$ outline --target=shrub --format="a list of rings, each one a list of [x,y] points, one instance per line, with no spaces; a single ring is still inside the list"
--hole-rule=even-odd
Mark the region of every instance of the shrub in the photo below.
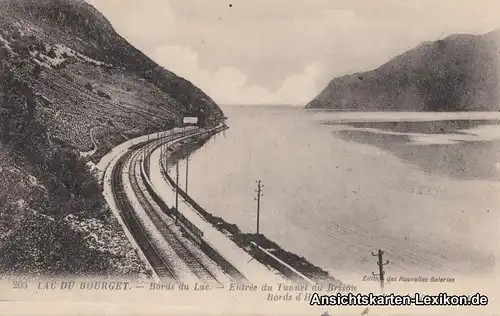
[[[10,46],[15,53],[19,54],[20,58],[28,58],[30,55],[30,49],[29,44],[22,40],[20,40],[18,41],[12,42]]]
[[[51,48],[47,54],[48,57],[52,58],[56,58],[57,56],[57,55],[54,48]]]
[[[70,226],[62,220],[51,221],[42,217],[35,218],[31,217],[25,220],[15,231],[8,241],[2,244],[0,248],[0,272],[11,272],[27,274],[32,274],[42,270],[46,276],[65,275],[69,274],[80,275],[87,273],[92,274],[105,271],[109,268],[109,261],[101,253],[88,247],[85,243],[83,234],[73,231]]]
[[[113,68],[105,65],[102,65],[101,67],[104,71],[106,73],[110,75],[113,75],[112,69]]]
[[[40,75],[42,71],[42,67],[37,63],[36,63],[33,69],[33,74],[35,78],[39,78]]]
[[[105,99],[111,100],[111,96],[110,95],[106,93],[101,90],[98,90],[97,93],[100,97],[107,98]]]
[[[64,78],[70,81],[70,82],[74,82],[74,80],[69,74],[65,73],[63,73],[62,76]]]

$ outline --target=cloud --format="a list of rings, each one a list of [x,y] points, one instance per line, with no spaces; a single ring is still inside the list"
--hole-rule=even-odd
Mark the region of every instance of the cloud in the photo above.
[[[287,103],[302,104],[308,102],[335,76],[372,69],[387,61],[394,56],[412,48],[424,41],[431,41],[456,33],[484,33],[500,26],[500,17],[497,13],[500,3],[493,0],[442,0],[438,2],[429,0],[402,1],[398,0],[271,0],[169,0],[87,0],[107,16],[120,34],[161,65],[188,79],[200,87],[217,101],[223,103]]]
[[[161,0],[151,0],[144,3],[134,0],[121,0],[119,11],[115,0],[87,0],[90,4],[94,5],[108,18],[119,33],[162,66],[187,79],[209,94],[216,102],[224,104],[292,104],[303,105],[313,98],[318,91],[314,81],[319,72],[320,67],[314,63],[304,66],[295,73],[283,76],[283,67],[274,68],[280,79],[275,90],[249,81],[249,75],[229,62],[226,66],[218,62],[215,67],[204,67],[200,62],[199,54],[191,47],[204,42],[212,42],[211,48],[215,44],[218,49],[212,51],[215,55],[224,56],[223,50],[231,52],[227,47],[227,41],[233,42],[237,52],[244,50],[250,52],[246,56],[249,65],[258,65],[258,55],[251,52],[258,52],[260,32],[251,32],[251,28],[260,29],[257,25],[244,25],[232,32],[226,29],[226,34],[231,33],[231,35],[223,37],[217,34],[218,26],[210,23],[202,28],[206,31],[197,33],[200,39],[193,41],[192,26],[186,26],[184,33],[178,30],[184,26],[182,19],[183,14],[179,14],[179,6],[175,14],[168,2]],[[281,45],[292,45],[287,38],[280,35],[280,26],[275,26],[269,33],[277,35],[278,40],[274,42],[262,41],[263,49],[273,51]],[[262,72],[272,75],[273,67],[264,60],[260,63]],[[204,12],[189,11],[191,15],[198,14],[196,23],[202,23]],[[249,36],[244,40],[236,41],[245,27]],[[246,55],[239,55],[238,61],[244,60]],[[174,40],[179,37],[184,37],[188,40]],[[286,11],[282,13],[283,18],[287,18]],[[277,9],[279,3],[275,2],[273,6]],[[255,12],[255,18],[263,13]],[[214,56],[208,52],[205,57]],[[181,44],[169,44],[176,41]],[[300,50],[299,44],[294,49]],[[235,7],[241,4],[235,3]],[[277,24],[273,20],[269,22]]]
[[[318,91],[314,81],[320,72],[320,67],[316,64],[312,64],[306,67],[302,73],[294,74],[287,77],[277,91],[273,92],[259,85],[247,85],[248,75],[236,68],[232,67],[224,66],[213,72],[204,69],[199,66],[198,59],[198,55],[188,47],[184,46],[162,46],[156,50],[152,57],[160,64],[169,69],[178,75],[186,78],[206,92],[217,102],[223,104],[275,104],[304,105],[312,99]]]
[[[318,88],[315,83],[320,73],[320,66],[314,63],[307,66],[306,67],[303,73],[291,75],[285,79],[281,88],[276,93],[278,99],[283,100],[287,103],[292,104],[304,105],[314,98],[318,91]]]

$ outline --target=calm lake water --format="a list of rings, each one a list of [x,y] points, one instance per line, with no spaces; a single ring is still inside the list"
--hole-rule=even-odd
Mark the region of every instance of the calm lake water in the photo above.
[[[426,272],[446,274],[490,272],[495,265],[497,231],[500,207],[500,156],[500,142],[499,113],[363,113],[310,112],[296,108],[276,107],[228,107],[223,109],[228,117],[229,130],[217,136],[191,156],[189,167],[189,194],[209,211],[240,227],[244,232],[256,231],[256,179],[264,184],[261,208],[261,232],[285,248],[305,257],[313,263],[331,271],[333,275],[341,273],[371,273],[376,267],[372,251],[382,248],[391,262],[390,272],[420,273]],[[180,183],[184,183],[184,165],[182,165]]]

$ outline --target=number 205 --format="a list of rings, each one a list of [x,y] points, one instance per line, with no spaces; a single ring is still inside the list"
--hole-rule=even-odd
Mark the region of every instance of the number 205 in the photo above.
[[[13,288],[16,289],[26,289],[27,287],[27,282],[25,281],[14,281],[13,284]]]

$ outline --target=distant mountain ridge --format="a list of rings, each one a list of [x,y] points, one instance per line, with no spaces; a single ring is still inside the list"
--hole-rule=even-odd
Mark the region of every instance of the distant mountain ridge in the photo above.
[[[360,110],[427,111],[496,111],[500,109],[499,99],[500,83],[499,77],[500,73],[500,29],[483,35],[456,34],[434,42],[423,43],[415,48],[396,57],[374,70],[335,78],[305,107],[312,109]]]

